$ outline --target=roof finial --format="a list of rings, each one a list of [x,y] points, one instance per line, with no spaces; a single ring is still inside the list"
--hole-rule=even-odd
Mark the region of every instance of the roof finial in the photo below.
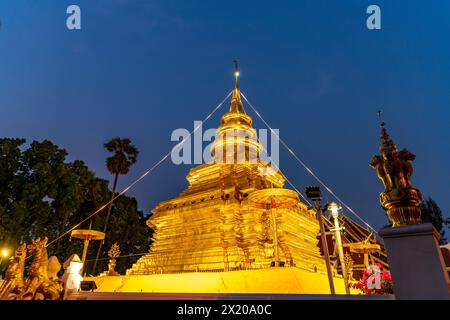
[[[381,115],[382,111],[380,109],[377,113],[377,116],[381,124]]]
[[[234,60],[235,70],[235,74],[234,72],[235,78],[235,85],[233,91],[232,97],[231,99],[230,112],[245,113],[243,107],[242,101],[241,100],[240,93],[238,85],[238,79],[239,75],[238,62],[237,60]]]
[[[377,115],[380,121],[381,132],[380,139],[380,151],[382,155],[387,154],[394,152],[397,152],[397,147],[392,139],[389,135],[385,126],[385,124],[381,119],[381,111],[377,111]]]
[[[240,74],[239,75],[238,62],[237,60],[234,60],[235,70],[235,89],[238,88],[238,78]]]
[[[382,126],[383,128],[385,124],[382,120],[382,115],[381,117],[382,112],[380,109],[377,113],[377,116],[379,120],[381,128]]]

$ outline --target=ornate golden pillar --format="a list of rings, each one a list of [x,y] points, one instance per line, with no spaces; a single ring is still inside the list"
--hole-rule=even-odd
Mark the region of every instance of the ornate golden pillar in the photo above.
[[[411,161],[415,160],[415,155],[406,149],[398,151],[397,146],[390,137],[383,122],[381,124],[380,155],[373,156],[370,165],[377,170],[377,175],[383,183],[384,187],[384,191],[380,194],[380,200],[382,207],[386,210],[393,227],[405,225],[421,224],[421,211],[420,206],[422,199],[420,191],[411,185],[411,178],[413,171]]]
[[[383,238],[388,255],[389,265],[392,276],[396,299],[450,299],[450,280],[446,271],[441,251],[438,244],[439,235],[431,223],[422,223],[420,206],[422,198],[419,190],[411,186],[411,177],[413,170],[411,162],[415,159],[415,155],[405,149],[398,151],[397,147],[389,136],[383,122],[381,125],[381,131],[380,154],[373,157],[370,165],[377,170],[377,174],[384,184],[385,189],[380,196],[380,201],[392,223],[392,227],[381,229],[379,235]]]

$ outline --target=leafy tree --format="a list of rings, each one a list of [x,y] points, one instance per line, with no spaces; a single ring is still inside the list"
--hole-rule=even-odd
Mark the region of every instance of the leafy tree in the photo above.
[[[23,170],[21,160],[21,153],[20,146],[26,141],[23,139],[2,139],[0,142],[0,242],[6,245],[10,243],[14,244],[11,234],[21,231],[20,226],[21,221],[24,220],[24,214],[19,214],[22,212],[17,212],[15,219],[11,219],[12,212],[14,209],[18,211],[19,206],[17,202],[18,198],[18,191],[25,178],[20,174]]]
[[[50,242],[64,234],[69,229],[88,217],[94,211],[111,199],[112,193],[108,187],[108,181],[99,178],[81,161],[66,162],[67,152],[47,140],[40,142],[34,141],[25,149],[25,139],[6,139],[0,139],[0,243],[10,248],[16,248],[20,242],[27,242],[36,237],[48,236]],[[124,255],[138,253],[146,251],[150,240],[150,230],[145,224],[145,216],[138,209],[136,199],[123,196],[117,199],[111,210],[113,218],[110,223],[110,230],[106,237],[106,247],[101,253],[101,257],[107,257],[107,250],[112,243],[118,242]],[[83,241],[72,239],[68,234],[47,247],[49,255],[56,255],[62,264],[72,253],[82,254]],[[138,257],[118,259],[118,271],[123,273]],[[104,226],[104,210],[92,218],[92,228],[98,230]],[[103,259],[99,264],[99,270],[106,270],[108,261]],[[91,244],[88,251],[88,259],[96,253]],[[90,225],[88,220],[84,225],[78,226],[85,229]],[[0,272],[7,268],[4,263]]]
[[[115,201],[111,217],[110,224],[101,257],[104,257],[98,261],[98,269],[103,271],[107,269],[108,257],[107,252],[116,241],[120,246],[121,255],[137,253],[146,253],[148,250],[150,234],[149,229],[146,225],[146,218],[142,215],[131,215],[127,212],[131,210],[137,210],[137,202],[135,198],[121,196]],[[140,256],[117,258],[116,271],[123,274]],[[95,263],[95,259],[88,262],[87,267],[89,271],[89,264]]]
[[[439,244],[445,244],[446,242],[444,225],[446,222],[444,218],[441,210],[434,200],[430,197],[424,201],[421,206],[422,217],[422,221],[432,223],[440,235],[440,239]]]
[[[106,233],[113,205],[112,201],[115,195],[119,175],[124,175],[128,173],[131,166],[137,161],[137,157],[139,152],[137,148],[131,144],[131,140],[127,139],[114,138],[103,145],[109,152],[113,152],[114,154],[106,159],[107,168],[110,173],[114,175],[114,180],[111,198],[104,224],[103,232]],[[95,274],[97,262],[102,251],[103,241],[99,243],[99,245],[92,271]]]

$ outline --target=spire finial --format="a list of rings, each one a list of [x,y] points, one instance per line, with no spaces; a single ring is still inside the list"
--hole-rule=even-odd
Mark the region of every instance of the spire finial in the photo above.
[[[385,124],[382,120],[382,115],[381,117],[382,112],[380,109],[377,113],[377,116],[379,120],[381,128],[382,126],[383,128]]]
[[[394,152],[397,152],[397,147],[392,139],[389,135],[386,128],[384,123],[381,118],[381,111],[377,111],[377,115],[380,121],[381,132],[380,139],[380,151],[382,155]]]
[[[231,100],[230,111],[230,112],[245,113],[244,111],[242,102],[240,97],[240,93],[238,85],[238,79],[239,75],[238,62],[237,60],[234,60],[235,72],[234,74],[235,78],[235,83],[233,92]]]
[[[234,60],[235,71],[234,76],[235,74],[235,89],[239,88],[238,87],[238,79],[239,75],[238,62],[237,60]]]
[[[380,109],[377,113],[377,116],[380,122],[381,123],[382,123],[381,119],[381,115],[382,111]]]

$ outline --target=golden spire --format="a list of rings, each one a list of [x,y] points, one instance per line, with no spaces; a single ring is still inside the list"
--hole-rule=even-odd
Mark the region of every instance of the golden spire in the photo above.
[[[379,148],[381,155],[392,153],[397,151],[397,147],[389,135],[386,128],[385,129],[385,124],[382,120],[381,114],[381,110],[376,113],[380,122],[381,133],[380,138],[380,143]]]
[[[386,128],[385,127],[385,123],[383,122],[382,121],[380,125],[381,129],[380,144],[379,148],[382,155],[390,154],[398,151],[396,144],[394,142],[389,135]]]
[[[239,75],[238,65],[238,61],[236,60],[234,60],[235,68],[235,74],[234,72],[235,78],[235,89],[238,89],[238,78],[240,74]]]
[[[235,59],[234,64],[235,62],[235,84],[232,96],[230,108],[229,112],[238,113],[245,113],[241,99],[238,84],[239,71],[238,68],[238,63]]]

